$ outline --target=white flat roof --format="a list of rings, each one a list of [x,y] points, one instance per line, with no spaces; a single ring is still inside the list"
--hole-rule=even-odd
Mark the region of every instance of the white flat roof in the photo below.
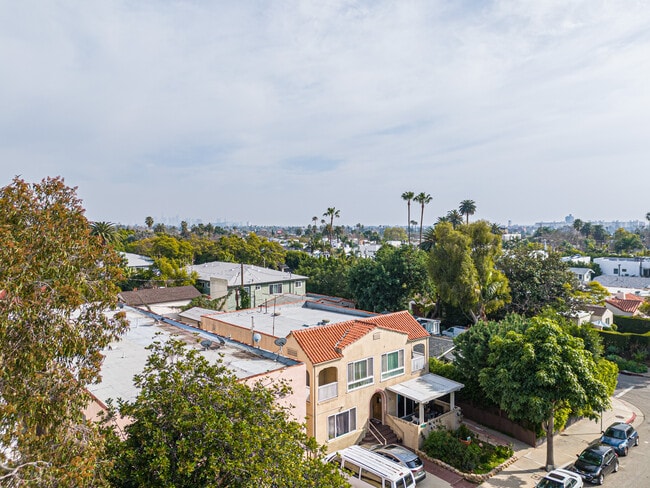
[[[458,391],[465,386],[462,384],[435,374],[430,373],[420,377],[387,387],[386,389],[410,399],[418,403],[426,403],[441,397],[452,392]]]
[[[372,313],[341,307],[334,311],[334,307],[312,308],[303,305],[307,302],[303,300],[295,303],[274,306],[262,307],[214,315],[210,318],[230,324],[250,329],[276,337],[286,337],[291,331],[315,326],[324,325],[323,320],[328,324],[338,323],[376,315]]]
[[[163,323],[156,323],[154,319],[126,308],[127,318],[131,325],[130,329],[119,341],[111,343],[102,353],[105,357],[101,372],[101,381],[97,384],[87,387],[89,391],[105,404],[109,398],[133,401],[139,392],[133,384],[133,375],[143,372],[150,351],[145,348],[156,340],[164,342],[174,335],[190,343],[204,338],[188,331]],[[242,379],[284,368],[285,364],[254,353],[250,347],[239,347],[235,344],[228,342],[217,349],[206,350],[197,342],[195,347],[202,350],[201,354],[212,363],[221,359],[223,364],[234,373],[237,378]]]
[[[211,277],[228,280],[228,286],[237,286],[242,283],[241,274],[242,265],[237,263],[223,262],[215,262],[217,261],[189,266],[188,269],[197,273],[199,280],[206,281],[210,281]],[[283,272],[253,265],[243,265],[244,273],[243,285],[269,283],[273,283],[297,280],[307,280],[306,276],[299,275],[287,272]]]

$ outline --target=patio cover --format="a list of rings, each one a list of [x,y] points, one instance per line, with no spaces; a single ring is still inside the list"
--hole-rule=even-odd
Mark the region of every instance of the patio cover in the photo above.
[[[393,392],[401,395],[421,404],[431,401],[453,392],[458,391],[464,387],[464,385],[441,376],[430,373],[420,377],[387,387],[386,389]]]

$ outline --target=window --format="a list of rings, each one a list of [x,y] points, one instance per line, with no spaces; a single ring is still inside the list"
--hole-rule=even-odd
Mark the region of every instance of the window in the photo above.
[[[355,389],[374,383],[373,366],[373,358],[367,358],[359,361],[348,363],[347,367],[348,391]]]
[[[356,407],[351,409],[328,417],[328,439],[333,439],[355,430],[356,430]]]
[[[400,350],[382,355],[381,360],[381,379],[382,381],[391,377],[404,374],[404,350]]]
[[[302,288],[303,282],[301,281],[296,281],[295,283],[295,287],[298,288]]]
[[[272,294],[281,294],[282,292],[282,284],[280,283],[276,283],[278,284],[273,284],[269,285],[269,293]]]

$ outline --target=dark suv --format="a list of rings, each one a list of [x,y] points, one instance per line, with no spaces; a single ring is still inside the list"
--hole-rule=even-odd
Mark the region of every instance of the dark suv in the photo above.
[[[572,469],[579,474],[586,481],[596,484],[602,484],[606,475],[613,472],[617,472],[619,468],[619,464],[618,457],[614,449],[610,446],[602,444],[587,447],[579,456]]]

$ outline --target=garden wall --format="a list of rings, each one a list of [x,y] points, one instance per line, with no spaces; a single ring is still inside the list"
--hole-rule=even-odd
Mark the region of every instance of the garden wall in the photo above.
[[[476,407],[470,404],[462,403],[458,403],[462,411],[463,416],[480,424],[519,440],[533,447],[539,445],[545,439],[537,439],[536,433],[517,424],[506,417],[500,410],[492,411]]]

